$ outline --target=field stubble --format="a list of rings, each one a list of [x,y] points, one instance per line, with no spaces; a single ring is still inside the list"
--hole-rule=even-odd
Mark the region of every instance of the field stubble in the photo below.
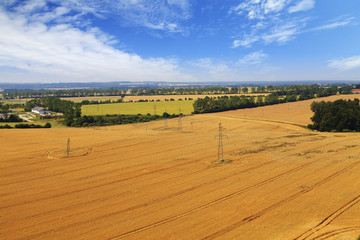
[[[309,101],[213,114],[205,114],[182,118],[182,133],[178,133],[178,119],[169,120],[167,130],[163,121],[132,125],[75,129],[53,129],[1,130],[0,143],[6,150],[0,153],[1,184],[0,203],[0,235],[10,239],[212,239],[353,239],[359,234],[360,198],[360,139],[358,133],[341,134],[311,132],[297,125],[309,124]],[[224,133],[229,137],[223,139],[225,158],[233,162],[216,167],[212,163],[217,157],[217,142],[218,124],[220,120],[225,129]],[[66,149],[67,138],[71,139],[72,154],[68,157],[63,155]]]

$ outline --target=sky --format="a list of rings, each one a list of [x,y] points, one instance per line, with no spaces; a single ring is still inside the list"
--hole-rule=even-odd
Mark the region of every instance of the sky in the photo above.
[[[360,80],[360,0],[177,0],[0,0],[0,83],[59,82],[152,81],[179,82],[274,81],[324,80]]]

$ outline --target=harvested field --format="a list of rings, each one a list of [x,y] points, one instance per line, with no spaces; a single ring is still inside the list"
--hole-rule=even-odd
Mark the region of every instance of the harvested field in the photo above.
[[[155,100],[165,101],[165,98],[166,99],[170,100],[171,98],[175,100],[176,100],[180,99],[185,100],[185,98],[191,98],[195,100],[199,98],[205,98],[206,96],[210,97],[229,96],[239,96],[243,95],[250,96],[268,95],[270,93],[256,93],[252,94],[212,94],[190,95],[152,95],[148,96],[144,95],[140,96],[125,96],[124,99],[125,102],[133,101],[135,102],[141,100],[147,100],[151,101],[152,100],[157,101]],[[67,100],[76,102],[80,102],[84,100],[103,101],[109,100],[114,101],[121,99],[121,96],[95,96],[93,97],[72,97],[60,98],[63,100]],[[6,103],[9,104],[17,104],[15,103],[22,104],[34,98],[25,98],[23,99],[6,99],[0,100],[0,102]]]
[[[360,232],[360,133],[328,133],[310,132],[299,125],[309,124],[311,100],[259,108],[191,116],[182,118],[182,132],[178,132],[179,119],[109,127],[48,129],[0,130],[0,170],[0,235],[4,239],[299,239],[356,239]],[[213,164],[217,157],[218,125],[220,121],[224,129],[224,157],[232,162],[227,164]],[[66,144],[69,137],[71,145],[70,157],[65,155]],[[323,99],[349,98],[354,96],[334,96]]]
[[[171,98],[175,100],[181,99],[183,100],[191,98],[194,100],[201,98],[209,97],[213,97],[230,96],[243,96],[241,95],[250,96],[257,96],[261,95],[265,96],[269,94],[270,93],[263,93],[259,94],[255,93],[256,94],[211,94],[191,95],[164,95],[144,96],[126,96],[124,97],[124,101],[128,102],[129,101],[149,100],[152,100],[157,101],[155,100],[165,101],[165,99],[171,99]]]

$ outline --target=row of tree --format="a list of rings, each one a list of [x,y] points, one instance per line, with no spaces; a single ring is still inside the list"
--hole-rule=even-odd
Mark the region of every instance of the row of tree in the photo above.
[[[46,125],[30,124],[17,124],[13,127],[7,124],[3,125],[0,125],[0,128],[6,129],[17,128],[51,128],[51,124],[49,123],[44,124]]]
[[[311,119],[313,123],[308,126],[311,129],[322,131],[335,131],[339,132],[346,131],[360,131],[360,110],[359,99],[352,100],[337,100],[333,102],[327,102],[323,101],[319,102],[313,102],[311,105],[311,110],[315,113]]]
[[[103,104],[120,103],[124,102],[123,101],[122,97],[121,99],[113,100],[84,100],[79,103],[82,105],[86,105]]]
[[[137,89],[131,89],[130,91],[121,89],[83,89],[61,90],[51,90],[37,91],[33,90],[19,91],[6,91],[2,94],[4,99],[13,99],[51,97],[81,97],[104,96],[121,96],[122,98],[127,95],[185,95],[208,94],[246,94],[250,92],[253,93],[268,93],[286,91],[293,91],[295,95],[299,95],[299,93],[305,89],[319,88],[319,85],[304,85],[282,86],[276,86],[268,85],[270,86],[248,87],[199,87],[177,88],[159,88]],[[348,86],[340,89],[340,93],[349,93],[356,86]]]
[[[71,90],[41,90],[43,91],[36,90],[14,91],[6,91],[2,93],[4,99],[13,99],[32,98],[49,97],[53,96],[54,97],[60,97],[64,98],[69,97],[81,97],[104,96],[125,96],[127,90],[119,89],[73,89]]]
[[[250,92],[253,93],[270,93],[276,91],[280,91],[285,90],[289,88],[297,88],[301,89],[303,85],[289,86],[273,86],[248,87],[201,87],[173,88],[159,88],[137,89],[131,89],[128,93],[128,90],[118,89],[83,89],[61,90],[36,90],[14,91],[7,90],[2,94],[4,99],[15,99],[30,98],[53,97],[59,97],[63,98],[68,97],[81,97],[104,96],[121,96],[122,98],[127,95],[185,95],[208,94],[245,94]]]
[[[316,97],[321,97],[333,95],[337,94],[339,90],[337,87],[324,88],[317,85],[305,85],[303,86],[296,86],[282,87],[281,86],[282,90],[276,91],[266,96],[249,97],[245,96],[225,96],[216,98],[212,98],[206,97],[202,99],[198,99],[193,103],[194,109],[194,113],[204,113],[217,112],[237,109],[248,108],[252,108],[260,106],[277,104],[281,103],[297,101],[312,99]]]
[[[154,115],[148,114],[144,115],[140,114],[134,115],[116,115],[94,116],[87,116],[85,115],[81,117],[76,118],[72,124],[71,125],[71,126],[76,127],[99,126],[116,125],[134,123],[146,122],[167,118],[174,118],[180,116],[173,114],[171,115],[165,112],[162,116],[158,115]]]

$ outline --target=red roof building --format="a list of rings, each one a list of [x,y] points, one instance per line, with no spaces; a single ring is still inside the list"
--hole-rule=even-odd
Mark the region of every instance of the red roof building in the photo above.
[[[360,89],[352,89],[352,91],[351,92],[355,94],[360,94]]]

